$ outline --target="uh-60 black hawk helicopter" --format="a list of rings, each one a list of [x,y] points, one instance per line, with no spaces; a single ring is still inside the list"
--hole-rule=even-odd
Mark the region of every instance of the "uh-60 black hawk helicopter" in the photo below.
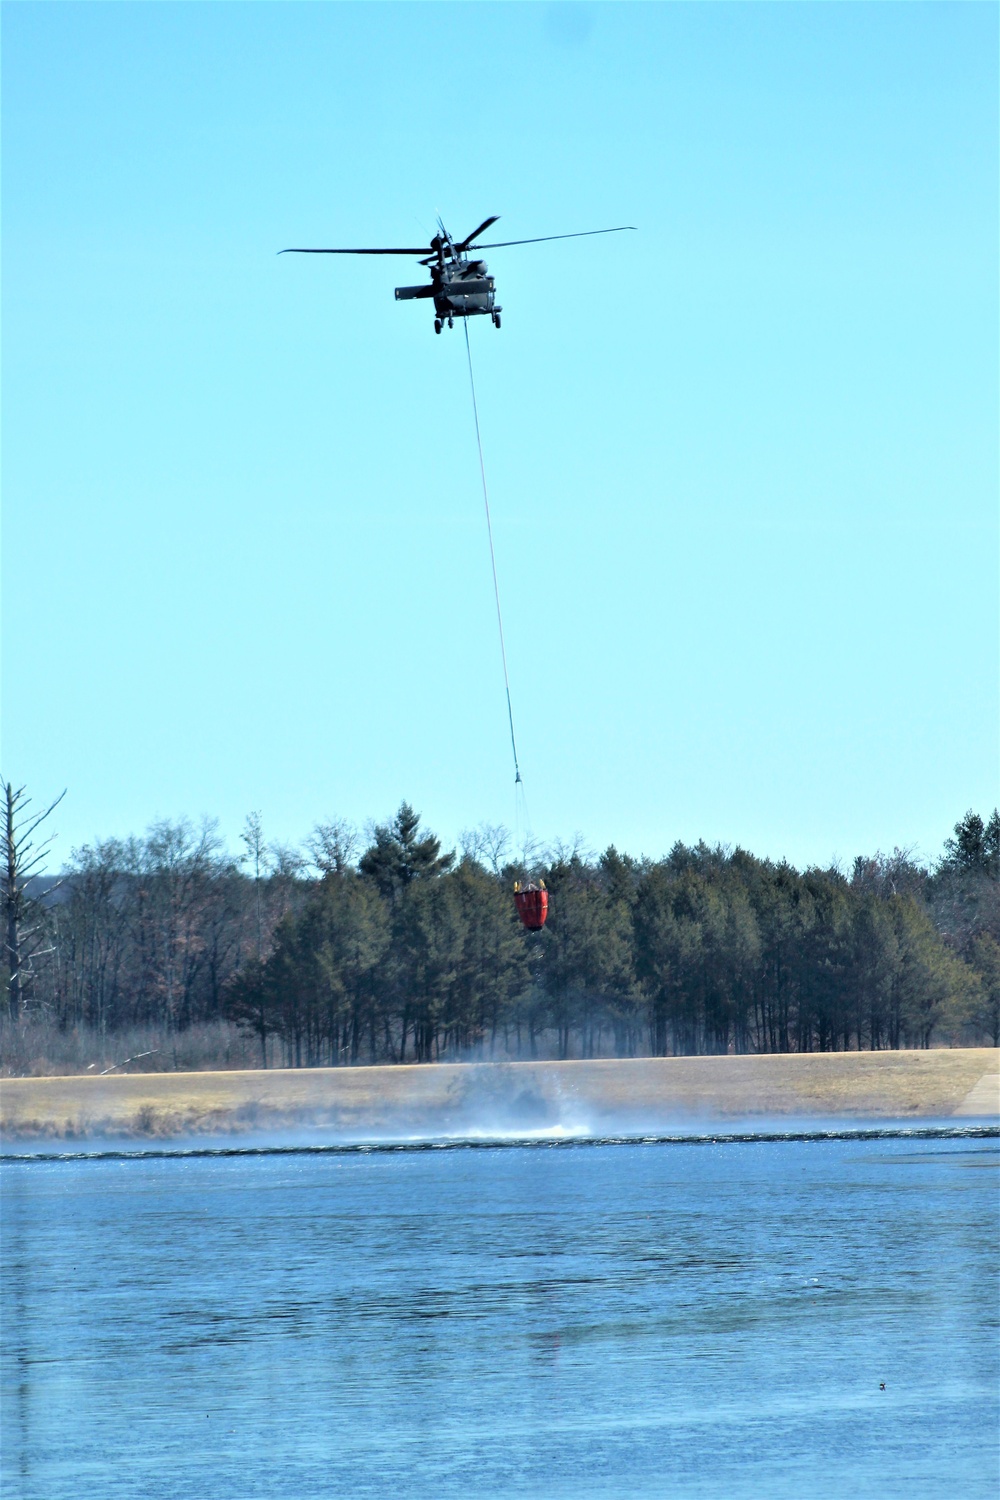
[[[500,217],[492,215],[463,240],[455,242],[439,219],[439,233],[432,238],[429,247],[405,248],[317,249],[293,247],[278,253],[417,256],[422,264],[430,268],[431,285],[396,287],[396,300],[433,299],[435,308],[434,331],[439,335],[445,322],[453,328],[455,317],[490,315],[495,327],[500,328],[502,308],[495,301],[495,283],[484,260],[469,258],[471,244]],[[477,246],[479,250],[623,231],[636,226],[618,226],[613,228],[505,242],[494,242]]]

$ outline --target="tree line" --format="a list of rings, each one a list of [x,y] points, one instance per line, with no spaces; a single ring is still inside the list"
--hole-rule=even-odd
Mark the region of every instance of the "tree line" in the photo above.
[[[252,1036],[261,1065],[305,1066],[475,1058],[587,1057],[928,1047],[935,1040],[1000,1042],[1000,815],[965,814],[932,869],[902,853],[856,859],[852,869],[797,869],[733,848],[677,845],[660,861],[561,848],[514,861],[504,829],[482,827],[448,853],[407,803],[363,839],[345,823],[318,825],[303,851],[267,846],[258,816],[248,817],[239,857],[226,852],[213,826],[161,821],[139,838],[99,841],[75,851],[59,879],[47,880],[18,860],[16,817],[7,819],[4,975],[10,1026],[44,1023],[63,1032],[89,1028],[105,1037],[144,1024],[174,1035],[202,1022],[228,1022]],[[512,882],[526,873],[547,883],[551,916],[541,933],[527,933],[515,917]]]

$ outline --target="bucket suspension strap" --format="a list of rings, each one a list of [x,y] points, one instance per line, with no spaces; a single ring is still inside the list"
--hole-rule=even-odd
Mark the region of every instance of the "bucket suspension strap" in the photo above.
[[[522,782],[516,747],[502,617],[487,484],[479,420],[467,317],[463,320],[480,468],[488,535],[503,670],[511,741],[515,770],[515,785]]]

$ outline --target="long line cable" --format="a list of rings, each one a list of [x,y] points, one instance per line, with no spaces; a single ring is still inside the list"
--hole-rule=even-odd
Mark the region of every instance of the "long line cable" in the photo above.
[[[515,785],[522,782],[516,746],[500,598],[487,483],[480,428],[467,316],[463,320],[480,468],[486,518],[502,660],[511,741],[515,770]]]

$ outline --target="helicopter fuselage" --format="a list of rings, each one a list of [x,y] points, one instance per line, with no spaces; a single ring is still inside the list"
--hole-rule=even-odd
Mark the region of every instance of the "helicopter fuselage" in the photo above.
[[[417,287],[396,287],[395,300],[433,298],[435,309],[435,331],[440,332],[444,322],[453,327],[454,318],[487,315],[499,326],[501,307],[496,303],[495,282],[485,262],[457,252],[449,245],[442,245],[431,268],[431,284]]]

